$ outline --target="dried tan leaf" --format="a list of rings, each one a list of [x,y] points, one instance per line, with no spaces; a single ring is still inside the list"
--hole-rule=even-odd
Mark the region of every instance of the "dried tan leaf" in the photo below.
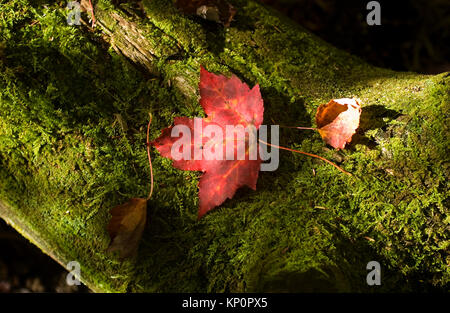
[[[345,145],[351,141],[352,137],[359,125],[361,110],[360,104],[357,99],[344,98],[340,99],[332,99],[326,104],[319,105],[316,115],[316,121],[317,129],[322,137],[328,144],[337,149],[344,149]]]
[[[118,252],[120,258],[122,259],[130,257],[136,253],[144,229],[146,224],[147,206],[147,199],[143,198],[132,198],[127,202],[112,208],[110,212],[112,216],[107,228],[111,241],[107,251],[110,252]]]

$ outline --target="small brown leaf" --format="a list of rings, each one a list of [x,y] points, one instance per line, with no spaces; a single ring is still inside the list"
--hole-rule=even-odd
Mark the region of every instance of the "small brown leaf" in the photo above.
[[[223,24],[225,27],[229,27],[232,20],[237,10],[229,3],[225,0],[177,0],[176,5],[181,10],[186,14],[194,14],[208,20]]]
[[[359,125],[361,110],[360,104],[357,99],[344,98],[340,99],[333,99],[326,104],[319,105],[316,115],[316,121],[317,129],[322,137],[328,144],[337,149],[344,149],[345,145],[351,141],[352,137]]]
[[[146,224],[147,206],[147,199],[143,198],[132,198],[127,202],[112,208],[110,212],[112,216],[107,228],[111,241],[107,251],[110,252],[118,252],[120,259],[128,258],[136,253],[144,229]]]

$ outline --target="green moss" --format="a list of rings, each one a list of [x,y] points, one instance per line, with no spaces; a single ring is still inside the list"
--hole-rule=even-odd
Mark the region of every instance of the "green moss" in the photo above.
[[[93,33],[66,24],[64,8],[56,4],[45,7],[38,1],[2,1],[0,43],[0,200],[9,204],[15,216],[39,235],[63,256],[62,262],[77,260],[82,264],[82,280],[97,290],[108,291],[373,291],[365,283],[367,261],[375,260],[381,262],[384,274],[382,286],[374,291],[445,289],[450,279],[448,249],[448,131],[449,75],[444,74],[433,77],[374,68],[353,57],[330,46],[277,14],[252,1],[232,1],[239,9],[232,27],[226,29],[195,17],[184,17],[167,1],[143,1],[146,19],[132,18],[151,45],[159,76],[150,78],[111,49],[106,50],[99,30]],[[149,111],[155,116],[150,133],[153,139],[178,116],[202,116],[197,88],[200,65],[219,73],[234,73],[251,85],[260,84],[265,103],[265,124],[312,125],[316,107],[332,98],[357,96],[363,102],[363,113],[360,131],[348,150],[337,152],[327,149],[318,134],[282,129],[280,141],[283,145],[324,156],[337,162],[355,176],[347,177],[324,163],[297,155],[280,152],[280,168],[274,172],[261,172],[256,191],[244,189],[200,220],[196,221],[198,204],[197,189],[199,173],[174,170],[170,161],[153,152],[156,191],[149,203],[149,221],[136,259],[121,263],[104,252],[108,244],[106,229],[109,209],[129,198],[147,194],[150,180],[145,148],[145,128]],[[108,0],[101,0],[97,10],[98,16],[113,33],[116,28],[108,13],[114,12],[130,19]]]

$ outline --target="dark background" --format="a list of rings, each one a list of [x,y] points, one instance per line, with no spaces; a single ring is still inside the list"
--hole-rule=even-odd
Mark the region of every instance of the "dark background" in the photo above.
[[[369,26],[366,22],[366,16],[370,11],[365,8],[369,0],[260,0],[274,7],[304,27],[308,29],[326,41],[338,47],[362,58],[374,65],[401,71],[412,71],[429,74],[433,74],[450,71],[450,0],[379,0],[381,8],[381,26]]]
[[[380,0],[381,10],[381,26],[369,26],[366,22],[366,16],[369,12],[366,8],[368,0],[259,0],[276,9],[328,42],[361,58],[374,65],[402,71],[413,71],[421,73],[432,74],[450,71],[450,0]],[[86,287],[68,286],[65,282],[66,270],[17,233],[2,220],[0,220],[0,293],[5,292],[90,292]]]

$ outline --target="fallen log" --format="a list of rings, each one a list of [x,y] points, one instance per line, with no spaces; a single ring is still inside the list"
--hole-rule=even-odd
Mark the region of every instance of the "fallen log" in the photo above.
[[[158,0],[134,2],[95,1],[96,27],[68,25],[66,19],[68,11],[57,4],[44,6],[31,1],[11,1],[2,2],[0,40],[0,215],[23,235],[64,266],[73,261],[80,263],[80,280],[96,292],[130,292],[369,291],[366,281],[368,261],[378,261],[382,267],[382,291],[406,291],[445,287],[450,280],[448,197],[449,166],[448,145],[449,73],[429,76],[378,68],[333,47],[272,10],[254,1],[231,1],[237,12],[229,28],[194,16],[185,16],[168,1]],[[350,177],[319,161],[281,152],[278,171],[260,173],[256,191],[241,189],[235,196],[197,222],[199,174],[177,170],[154,150],[155,191],[148,205],[148,221],[137,256],[123,262],[106,253],[109,241],[106,229],[110,209],[132,197],[146,196],[150,183],[145,144],[145,130],[149,111],[154,117],[150,133],[153,139],[178,116],[200,116],[204,114],[199,104],[198,86],[200,65],[215,73],[236,75],[251,86],[259,83],[265,106],[264,123],[312,127],[317,106],[334,98],[357,97],[362,101],[361,126],[348,149],[337,151],[327,148],[317,133],[287,129],[281,131],[280,144],[316,154],[332,160],[354,175]]]

